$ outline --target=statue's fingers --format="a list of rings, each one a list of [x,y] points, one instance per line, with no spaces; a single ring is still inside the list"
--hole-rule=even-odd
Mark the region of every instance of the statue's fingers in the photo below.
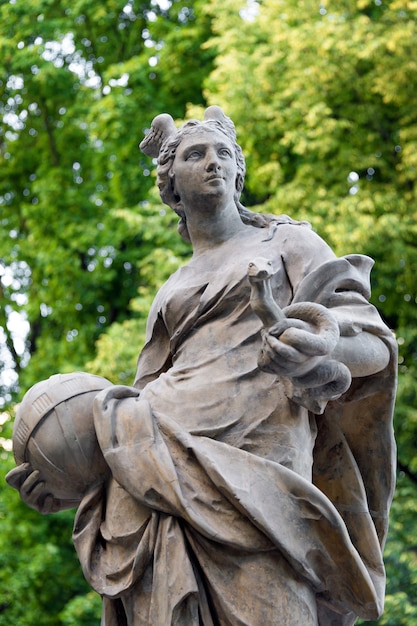
[[[59,510],[59,507],[57,506],[57,502],[52,495],[53,494],[47,494],[42,503],[42,508],[38,509],[42,514],[46,514],[55,512]]]
[[[302,368],[303,368],[303,363],[298,362],[298,355],[293,353],[291,347],[287,346],[283,347],[279,346],[278,351],[272,348],[268,344],[264,344],[258,356],[258,366],[264,371],[282,376],[292,376]],[[288,357],[290,356],[297,359],[297,362]]]
[[[46,489],[44,481],[39,481],[33,488],[25,497],[21,494],[22,498],[27,505],[41,513],[45,513],[52,512],[53,502],[54,498]]]
[[[12,487],[19,491],[22,485],[25,481],[30,473],[32,473],[33,469],[29,463],[26,462],[14,468],[8,472],[5,478],[8,484]]]
[[[21,490],[25,493],[30,493],[37,484],[39,481],[40,474],[38,470],[33,470],[27,477],[24,481],[21,486]]]
[[[266,334],[264,338],[264,344],[268,354],[273,361],[276,362],[286,361],[295,364],[303,363],[307,357],[298,349],[289,344],[285,343],[279,339],[277,339],[269,334]]]
[[[272,326],[268,328],[267,333],[277,338],[281,336],[284,331],[289,327],[289,320],[286,319],[288,318],[284,318],[284,319],[277,322]]]
[[[333,348],[333,345],[329,345],[325,338],[320,335],[298,328],[290,327],[284,331],[280,337],[280,341],[291,346],[296,349],[309,356],[323,356],[329,354],[331,348]]]
[[[140,391],[133,387],[121,385],[113,385],[106,388],[97,394],[97,397],[101,403],[103,400],[105,404],[108,400],[116,399],[122,399],[132,397],[137,397],[140,395]]]

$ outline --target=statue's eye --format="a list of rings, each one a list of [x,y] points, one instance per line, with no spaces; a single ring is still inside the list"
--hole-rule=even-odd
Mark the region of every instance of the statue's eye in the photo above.
[[[187,160],[190,159],[196,159],[200,157],[201,157],[201,152],[197,150],[191,150],[187,155]]]
[[[221,148],[219,151],[219,155],[223,157],[232,157],[232,155],[229,149],[225,148]]]

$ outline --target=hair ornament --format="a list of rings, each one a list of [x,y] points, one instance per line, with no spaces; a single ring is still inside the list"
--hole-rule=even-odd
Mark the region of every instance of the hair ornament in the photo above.
[[[221,124],[224,129],[231,140],[236,141],[236,133],[235,126],[233,122],[229,117],[225,115],[222,109],[218,106],[213,105],[207,108],[204,114],[204,121],[216,121]]]
[[[160,114],[153,119],[150,130],[142,141],[139,146],[140,150],[146,155],[154,158],[158,157],[163,143],[170,138],[176,135],[178,131],[171,115],[167,114]],[[236,141],[236,132],[234,124],[230,118],[226,116],[220,107],[212,105],[206,109],[204,115],[204,122],[217,122],[228,137],[234,142]],[[198,124],[198,122],[192,120],[188,124]]]
[[[139,146],[140,150],[146,155],[154,158],[158,157],[160,149],[164,141],[165,141],[170,137],[175,135],[177,131],[174,121],[171,115],[167,114],[161,114],[156,116],[152,122],[150,130],[142,141]]]

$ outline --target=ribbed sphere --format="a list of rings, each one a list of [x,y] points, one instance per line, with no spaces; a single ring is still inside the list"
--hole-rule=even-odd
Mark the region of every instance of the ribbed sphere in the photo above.
[[[93,424],[93,401],[98,392],[111,384],[107,379],[82,372],[77,372],[69,374],[55,375],[35,385],[27,392],[18,408],[13,433],[13,450],[17,465],[28,461],[34,469],[39,470],[42,479],[54,498],[79,502],[89,486],[105,479],[109,472],[98,444]]]

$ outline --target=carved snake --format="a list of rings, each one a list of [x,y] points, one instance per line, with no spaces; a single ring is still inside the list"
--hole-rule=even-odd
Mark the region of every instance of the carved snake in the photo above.
[[[318,303],[306,302],[293,304],[281,309],[273,297],[271,279],[274,272],[272,262],[262,257],[258,257],[249,263],[247,273],[251,288],[250,304],[252,309],[261,320],[265,328],[282,342],[311,357],[297,372],[297,376],[290,378],[294,386],[305,390],[313,401],[323,399],[329,400],[337,398],[349,388],[351,381],[351,374],[347,367],[342,363],[329,357],[336,346],[340,335],[337,322],[328,309]],[[270,367],[264,360],[261,352],[257,364],[265,371],[276,373],[277,367]]]

